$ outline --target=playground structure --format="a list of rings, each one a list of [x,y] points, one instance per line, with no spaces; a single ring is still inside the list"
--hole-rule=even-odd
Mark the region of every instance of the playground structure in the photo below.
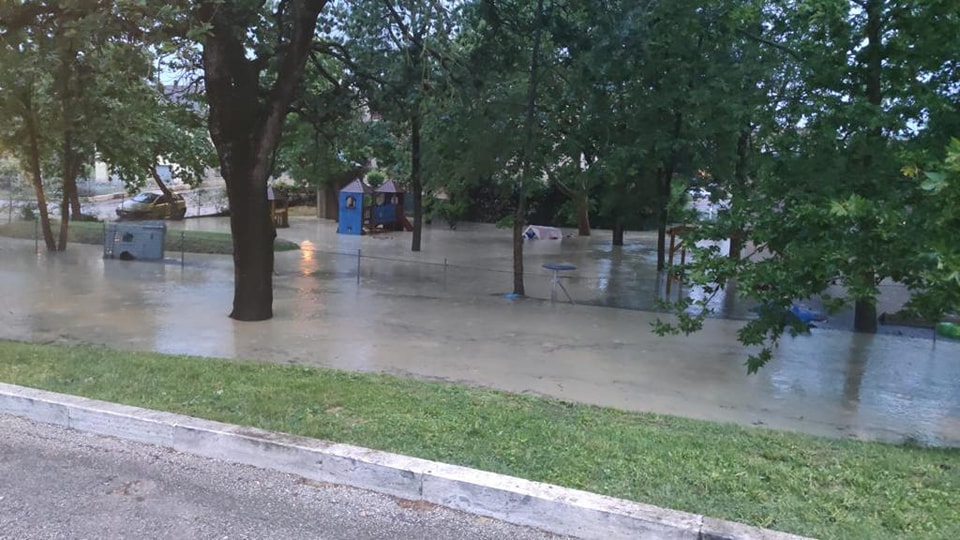
[[[341,234],[358,235],[400,230],[412,231],[412,226],[404,213],[404,205],[405,191],[392,180],[388,180],[375,190],[358,178],[346,186],[339,193],[339,215],[337,232]]]
[[[289,205],[286,197],[277,197],[272,187],[268,187],[268,198],[270,209],[271,220],[276,228],[289,228],[288,211]]]

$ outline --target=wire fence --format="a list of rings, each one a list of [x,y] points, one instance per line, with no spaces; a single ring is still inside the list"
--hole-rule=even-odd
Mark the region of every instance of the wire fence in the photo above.
[[[353,279],[358,284],[388,288],[392,291],[426,297],[451,296],[466,298],[496,295],[509,295],[513,288],[513,269],[508,267],[468,263],[454,260],[411,258],[369,253],[362,250],[348,251],[303,247],[301,251],[308,252],[316,267],[313,276],[335,279]],[[608,273],[592,273],[582,268],[561,272],[557,276],[571,300],[576,303],[638,310],[661,311],[663,301],[675,301],[688,296],[704,295],[703,291],[689,287],[666,272],[657,272],[651,263],[632,260],[611,266]],[[525,261],[523,276],[526,297],[545,300],[554,298],[565,301],[566,297],[558,293],[551,270],[542,267],[540,263],[557,262],[541,255],[536,261]],[[715,316],[738,319],[749,318],[754,305],[743,299],[734,291],[723,290],[709,302]],[[879,288],[888,308],[907,300],[909,294],[902,284],[883,282]]]
[[[318,254],[355,258],[366,260],[418,265],[426,267],[449,269],[459,269],[501,274],[514,275],[513,268],[500,268],[488,267],[472,264],[453,262],[447,259],[439,260],[429,260],[394,257],[364,253],[362,249],[349,252],[343,251],[319,249],[310,247],[301,247],[301,251],[307,251]],[[612,275],[586,275],[578,273],[562,276],[567,279],[592,282],[605,282],[611,279]],[[541,277],[550,273],[547,269],[534,272],[528,271],[521,272],[524,277]],[[530,264],[525,264],[525,268],[531,268]],[[638,278],[640,273],[634,273]],[[538,263],[537,268],[541,268]]]
[[[336,279],[353,278],[357,284],[364,283],[423,296],[447,296],[472,297],[496,295],[510,295],[513,290],[513,268],[462,262],[448,259],[417,259],[367,253],[360,249],[353,251],[332,250],[305,246],[301,250],[308,261],[307,268],[292,269],[289,273]],[[541,267],[541,263],[554,261],[527,261],[523,273],[525,296],[532,298],[567,300],[563,295],[557,295],[557,288],[565,289],[573,302],[637,309],[654,309],[663,290],[664,275],[653,272],[647,275],[621,268],[612,270],[608,275],[590,274],[577,270],[557,272],[558,285],[553,283],[554,271]]]

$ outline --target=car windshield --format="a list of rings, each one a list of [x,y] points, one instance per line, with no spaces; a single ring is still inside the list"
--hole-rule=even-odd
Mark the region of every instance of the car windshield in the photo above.
[[[157,197],[157,195],[153,193],[140,193],[133,198],[133,201],[138,202],[153,202]]]

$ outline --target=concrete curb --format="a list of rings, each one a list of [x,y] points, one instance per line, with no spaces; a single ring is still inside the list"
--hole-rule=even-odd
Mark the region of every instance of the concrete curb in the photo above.
[[[478,470],[352,446],[250,428],[0,383],[0,412],[74,429],[171,448],[182,452],[289,473],[316,481],[345,485],[416,501],[423,501],[519,525],[586,539],[798,540],[802,537],[745,525]]]

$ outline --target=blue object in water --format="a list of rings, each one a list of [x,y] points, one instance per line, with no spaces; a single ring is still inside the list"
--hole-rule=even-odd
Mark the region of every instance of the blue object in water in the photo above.
[[[813,322],[826,320],[823,315],[796,304],[793,304],[788,311],[805,324],[809,324]]]
[[[511,292],[505,294],[504,297],[508,299],[516,299],[520,297],[521,296],[515,293]]]

